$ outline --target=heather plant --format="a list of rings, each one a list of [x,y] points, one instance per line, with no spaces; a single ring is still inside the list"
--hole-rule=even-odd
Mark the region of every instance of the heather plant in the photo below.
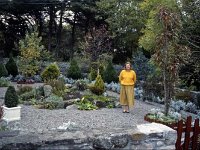
[[[51,81],[49,80],[54,80],[58,78],[60,74],[60,70],[57,64],[56,63],[52,63],[48,66],[47,66],[41,74],[42,79],[46,82]]]
[[[15,86],[9,86],[5,94],[5,106],[9,108],[14,107],[16,107],[17,106],[19,102],[17,93],[14,87]]]

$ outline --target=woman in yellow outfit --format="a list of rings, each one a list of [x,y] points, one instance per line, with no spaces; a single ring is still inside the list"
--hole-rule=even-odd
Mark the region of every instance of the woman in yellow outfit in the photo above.
[[[134,87],[136,80],[136,75],[135,70],[134,72],[131,68],[131,66],[130,62],[127,62],[125,65],[125,69],[121,71],[119,77],[119,81],[121,85],[120,94],[120,103],[123,107],[121,108],[123,108],[123,112],[125,113],[129,113],[129,108],[132,108],[134,104]]]

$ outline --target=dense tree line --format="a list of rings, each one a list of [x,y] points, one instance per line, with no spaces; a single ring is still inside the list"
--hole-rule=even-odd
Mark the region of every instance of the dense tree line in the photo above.
[[[1,43],[1,52],[4,56],[8,56],[11,50],[16,56],[18,52],[15,48],[15,44],[24,36],[27,30],[32,30],[36,25],[39,31],[39,35],[43,37],[43,42],[48,50],[58,55],[67,57],[71,56],[75,50],[76,43],[80,37],[83,37],[90,29],[104,23],[102,19],[95,18],[98,13],[96,7],[96,0],[74,0],[70,1],[66,0],[13,0],[5,0],[0,2],[0,16],[1,14],[0,23],[0,27]]]
[[[194,85],[199,91],[200,79],[200,68],[199,64],[200,52],[200,17],[200,4],[199,0],[182,0],[178,1],[174,0],[167,0],[162,3],[157,0],[127,0],[125,1],[117,0],[36,0],[0,0],[0,56],[7,57],[12,53],[15,57],[19,54],[18,45],[20,39],[24,38],[27,31],[33,31],[37,26],[38,35],[42,37],[42,43],[45,47],[45,49],[52,53],[58,58],[68,60],[73,57],[75,52],[88,54],[90,52],[94,61],[101,53],[108,52],[114,56],[113,61],[117,63],[130,59],[130,61],[137,50],[142,50],[146,56],[150,58],[154,54],[155,46],[160,43],[156,38],[157,37],[156,33],[160,33],[160,27],[156,28],[153,24],[158,25],[158,22],[153,22],[151,17],[155,15],[155,11],[150,9],[154,8],[153,5],[158,3],[164,7],[165,6],[173,7],[172,13],[176,12],[178,16],[178,30],[172,32],[176,35],[174,39],[177,45],[183,45],[189,47],[191,52],[190,60],[178,69],[179,75],[187,86]],[[142,44],[138,43],[144,35],[146,40],[143,40]],[[153,32],[149,32],[149,27],[154,27]],[[178,50],[180,47],[176,47]]]

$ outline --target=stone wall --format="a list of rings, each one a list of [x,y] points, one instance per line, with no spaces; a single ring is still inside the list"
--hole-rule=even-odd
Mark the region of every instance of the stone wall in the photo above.
[[[175,149],[176,135],[176,131],[164,125],[155,123],[151,123],[147,124],[138,125],[130,129],[115,129],[111,130],[101,129],[95,129],[90,131],[84,130],[86,131],[80,130],[82,131],[74,130],[54,130],[44,133],[27,133],[19,132],[16,136],[16,132],[10,136],[4,136],[0,134],[0,149],[43,149],[112,149],[116,148],[129,150],[136,149],[152,149],[156,150],[163,149]]]

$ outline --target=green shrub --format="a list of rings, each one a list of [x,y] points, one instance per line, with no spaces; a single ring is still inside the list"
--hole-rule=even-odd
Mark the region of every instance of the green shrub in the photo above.
[[[40,87],[36,87],[35,91],[36,89],[36,99],[42,99],[40,98],[44,97],[44,90],[43,86],[38,86]]]
[[[34,98],[35,98],[36,94],[36,92],[34,88],[33,90],[32,90],[28,92],[26,92],[20,95],[19,98],[21,101],[29,101]]]
[[[6,64],[6,68],[8,72],[8,74],[14,76],[14,77],[19,74],[18,71],[18,67],[14,59],[12,58],[14,57],[10,57],[8,62]]]
[[[66,87],[64,83],[65,82],[63,82],[60,80],[51,80],[46,83],[52,87],[52,93],[53,93],[58,96],[63,96],[63,95],[65,92]]]
[[[91,86],[90,87],[91,92],[97,95],[99,95],[103,94],[103,93],[105,89],[104,81],[103,80],[101,76],[102,75],[99,75],[96,77],[95,84]]]
[[[60,74],[60,70],[57,64],[55,63],[51,63],[50,65],[45,68],[45,69],[41,74],[42,79],[46,82],[50,81],[51,80],[57,79]]]
[[[4,77],[8,76],[8,72],[4,64],[0,64],[0,77]]]
[[[30,86],[20,86],[18,89],[17,94],[20,95],[25,93],[28,92],[32,91],[34,89]]]
[[[82,91],[87,89],[87,83],[83,80],[77,80],[76,83],[75,83],[78,90]]]
[[[177,91],[175,94],[175,98],[179,100],[185,100],[183,101],[187,102],[192,100],[192,96],[191,92],[186,90],[187,91]]]
[[[75,59],[74,59],[70,62],[70,66],[67,72],[67,77],[69,78],[76,79],[80,79],[82,77],[80,69]]]
[[[17,93],[14,87],[15,86],[9,86],[5,94],[5,106],[9,108],[14,107],[16,107],[17,106],[19,102]]]
[[[103,78],[105,82],[110,83],[113,81],[116,82],[118,81],[118,77],[116,72],[113,66],[112,61],[109,61],[106,68],[104,72]]]
[[[82,101],[76,102],[76,106],[77,105],[79,110],[95,110],[99,107],[96,106],[91,102],[85,99],[84,100],[84,96],[81,100]]]
[[[10,81],[2,77],[0,79],[0,87],[7,87],[11,85]]]

